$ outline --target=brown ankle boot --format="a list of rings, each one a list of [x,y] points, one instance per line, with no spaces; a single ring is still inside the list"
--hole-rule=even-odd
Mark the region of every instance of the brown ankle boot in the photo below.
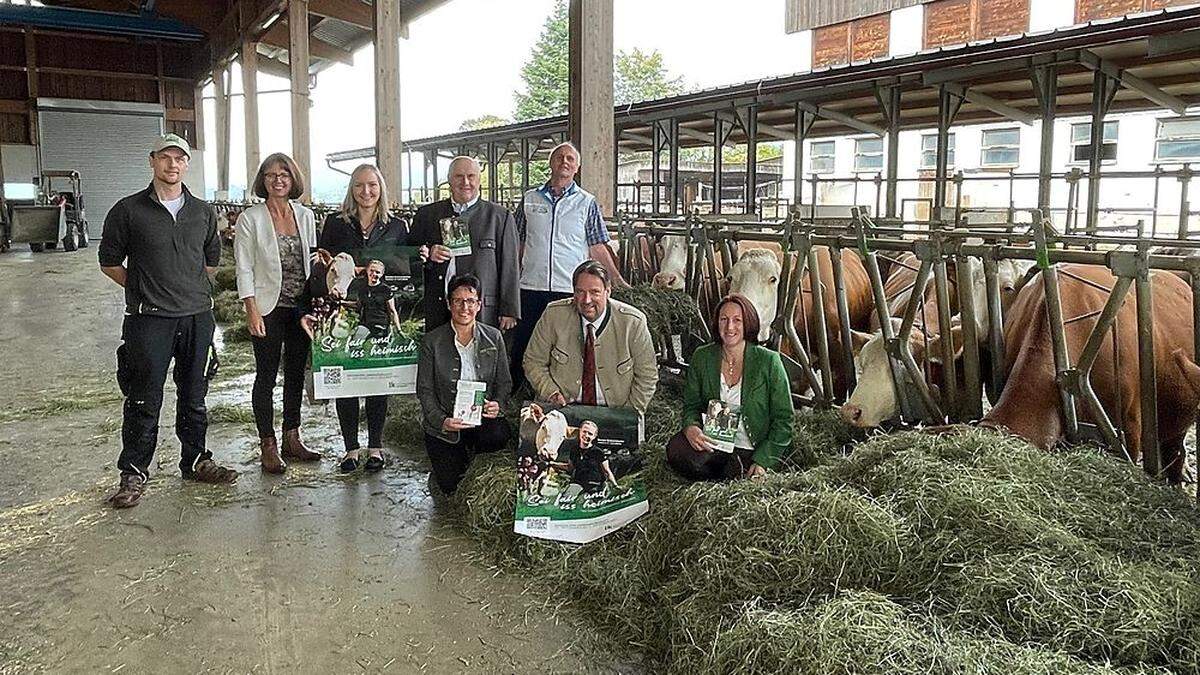
[[[310,450],[304,443],[300,437],[298,428],[283,431],[282,457],[304,461],[319,461],[322,456],[318,453]]]
[[[280,455],[279,447],[276,439],[272,436],[261,439],[261,460],[262,470],[267,473],[276,474],[281,474],[285,471],[286,465]]]

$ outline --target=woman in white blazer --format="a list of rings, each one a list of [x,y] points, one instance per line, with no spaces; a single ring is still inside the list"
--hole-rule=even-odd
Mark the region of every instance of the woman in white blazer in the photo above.
[[[283,458],[311,461],[319,460],[321,455],[308,449],[301,439],[299,433],[304,374],[310,351],[310,339],[301,326],[298,305],[310,268],[309,249],[317,244],[313,211],[294,201],[305,191],[305,179],[295,162],[286,154],[274,153],[263,161],[253,182],[253,193],[266,201],[246,209],[236,223],[235,250],[238,293],[244,304],[255,357],[256,371],[252,394],[252,407],[261,444],[261,468],[268,473],[281,473],[287,468]],[[282,356],[284,371],[283,396],[283,449],[275,437],[273,393]]]

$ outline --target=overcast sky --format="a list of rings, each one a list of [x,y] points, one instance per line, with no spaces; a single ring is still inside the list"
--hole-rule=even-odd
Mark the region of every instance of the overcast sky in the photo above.
[[[452,0],[410,24],[408,40],[401,40],[401,131],[405,140],[455,132],[463,120],[490,113],[511,119],[514,91],[521,86],[520,72],[554,4],[553,0]],[[683,77],[689,91],[803,71],[809,67],[810,47],[806,36],[783,33],[784,0],[615,0],[614,49],[660,50],[670,75]],[[330,152],[374,145],[373,54],[369,45],[354,55],[354,66],[335,65],[321,72],[312,91],[311,134],[314,194],[318,200],[339,200],[345,189],[345,177],[326,167],[324,157]],[[261,154],[291,150],[290,119],[287,93],[260,93]],[[240,198],[245,166],[241,98],[233,98],[231,114],[231,196]],[[287,80],[260,74],[259,91],[287,89]],[[205,153],[208,190],[215,186],[215,152]],[[215,139],[213,101],[207,100],[207,139]],[[235,69],[233,92],[240,92],[240,76]]]

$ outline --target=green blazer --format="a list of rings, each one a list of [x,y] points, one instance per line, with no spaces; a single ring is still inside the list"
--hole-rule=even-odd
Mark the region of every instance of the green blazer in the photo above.
[[[741,400],[741,411],[746,432],[754,448],[753,461],[764,468],[773,469],[791,445],[794,414],[788,377],[780,356],[777,352],[762,346],[747,344],[745,350]],[[687,373],[683,396],[684,413],[683,422],[685,427],[692,425],[702,427],[701,413],[706,411],[709,400],[720,398],[721,344],[710,344],[699,347],[694,353]]]

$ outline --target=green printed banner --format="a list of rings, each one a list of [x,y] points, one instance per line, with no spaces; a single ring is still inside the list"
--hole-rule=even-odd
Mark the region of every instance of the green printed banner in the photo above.
[[[313,263],[310,287],[315,294],[313,313],[317,318],[312,345],[313,392],[316,399],[414,393],[420,344],[424,331],[424,317],[421,309],[422,287],[421,260],[415,247],[385,246],[361,249],[332,256],[322,251],[317,252],[317,262]]]

